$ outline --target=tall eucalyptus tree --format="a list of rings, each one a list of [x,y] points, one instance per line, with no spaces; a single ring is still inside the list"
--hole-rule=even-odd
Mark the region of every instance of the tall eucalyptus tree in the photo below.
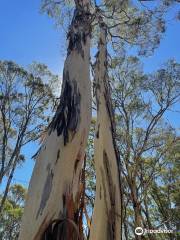
[[[49,127],[47,136],[43,143],[37,156],[36,163],[30,183],[22,224],[21,231],[19,239],[37,240],[42,238],[47,239],[53,239],[53,236],[60,236],[65,239],[76,239],[79,234],[78,230],[80,191],[79,186],[80,176],[84,158],[86,145],[91,119],[91,93],[89,68],[90,46],[90,36],[91,30],[90,25],[91,17],[89,11],[89,1],[85,0],[81,1],[77,0],[73,18],[68,34],[69,44],[67,52],[67,57],[64,64],[63,81],[60,102],[55,115]]]
[[[124,0],[120,1],[101,1],[98,5],[96,1],[86,0],[61,0],[57,1],[53,0],[42,0],[42,9],[50,15],[66,25],[70,15],[72,19],[67,35],[69,43],[67,51],[67,57],[64,64],[63,83],[59,105],[55,115],[49,127],[47,135],[37,156],[36,165],[31,179],[20,236],[20,240],[29,239],[51,239],[55,238],[64,239],[73,239],[82,238],[80,227],[80,206],[82,189],[81,188],[80,181],[87,140],[91,119],[91,91],[89,70],[90,66],[90,38],[94,38],[95,31],[101,19],[106,28],[109,37],[105,39],[103,29],[101,29],[101,39],[104,43],[99,45],[99,54],[96,61],[100,61],[99,68],[97,63],[96,78],[96,89],[100,86],[100,90],[97,90],[97,103],[102,102],[97,112],[98,117],[97,126],[97,137],[99,135],[95,142],[96,154],[97,194],[92,228],[91,239],[121,239],[121,200],[119,170],[118,166],[116,148],[113,134],[114,124],[109,91],[108,86],[108,80],[105,75],[108,69],[102,64],[106,64],[106,39],[109,39],[112,47],[117,50],[121,46],[125,44],[133,44],[139,47],[141,54],[146,55],[153,51],[158,45],[163,32],[165,31],[165,24],[163,19],[163,15],[172,1],[167,4],[167,1],[162,1],[154,7],[147,10],[141,6],[133,5],[128,1]],[[98,214],[100,214],[102,223],[96,226]],[[103,229],[103,224],[107,227],[105,232]],[[110,131],[107,127],[111,127]],[[142,2],[137,1],[138,4]],[[95,230],[97,234],[95,237]]]

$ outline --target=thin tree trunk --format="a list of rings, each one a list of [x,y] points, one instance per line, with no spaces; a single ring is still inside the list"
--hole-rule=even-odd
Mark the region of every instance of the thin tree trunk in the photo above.
[[[67,56],[64,67],[62,92],[61,93],[61,101],[53,120],[49,128],[49,132],[37,156],[36,164],[33,173],[30,183],[28,193],[21,229],[19,240],[25,240],[54,239],[73,239],[77,239],[78,234],[79,200],[79,187],[80,175],[83,165],[83,163],[91,119],[91,92],[89,72],[90,42],[90,18],[88,0],[79,1],[75,0],[76,8],[68,36],[69,44]],[[57,224],[51,225],[52,221]]]
[[[133,204],[134,214],[134,221],[135,221],[134,225],[135,229],[138,227],[142,227],[142,228],[144,227],[143,222],[143,220],[141,210],[141,203],[138,198],[138,193],[136,185],[136,183],[135,179],[131,179],[130,190],[131,188],[131,199]],[[144,239],[144,236],[142,235],[136,235],[135,233],[135,238],[136,240],[140,240]]]
[[[18,157],[20,156],[18,154],[16,158],[14,161],[12,168],[10,172],[10,174],[7,181],[5,191],[4,191],[2,199],[0,203],[0,215],[2,211],[6,200],[7,198],[10,186],[14,173],[16,166]]]
[[[93,216],[91,227],[90,236],[90,240],[121,240],[121,193],[119,165],[120,163],[114,136],[115,130],[112,108],[110,92],[110,88],[108,80],[107,67],[107,58],[106,27],[102,24],[100,24],[101,31],[100,36],[99,46],[99,50],[97,57],[95,68],[96,100],[97,98],[97,117],[96,128],[95,151],[95,157],[94,155],[96,174],[96,195]]]
[[[145,205],[144,213],[146,217],[146,221],[148,225],[148,227],[149,229],[153,229],[153,227],[151,223],[149,212],[147,200],[147,197],[145,197],[144,200],[144,207]],[[151,240],[156,240],[156,237],[154,236],[151,235],[153,234],[148,234],[148,238]]]

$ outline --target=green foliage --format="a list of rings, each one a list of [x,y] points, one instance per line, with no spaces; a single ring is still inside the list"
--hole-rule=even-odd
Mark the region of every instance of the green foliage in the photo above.
[[[180,142],[178,138],[178,141],[170,148],[168,150],[165,156],[165,164],[162,168],[160,172],[158,177],[153,181],[152,186],[152,190],[151,194],[154,201],[160,208],[160,212],[159,217],[164,225],[168,227],[177,231],[179,230],[180,214],[179,216],[180,208],[180,175],[179,177],[180,167],[179,161],[180,153]]]
[[[13,185],[10,189],[9,194],[6,201],[5,202],[2,213],[0,215],[0,239],[3,240],[17,240],[18,238],[20,227],[21,220],[23,212],[25,198],[26,194],[26,190],[23,186],[19,185]],[[0,198],[2,197],[1,195]]]
[[[49,17],[55,19],[56,25],[57,26],[62,25],[66,27],[64,28],[68,28],[69,25],[73,15],[74,7],[74,1],[72,0],[63,0],[57,1],[45,0],[41,0],[41,7],[40,9],[42,13],[46,13]]]

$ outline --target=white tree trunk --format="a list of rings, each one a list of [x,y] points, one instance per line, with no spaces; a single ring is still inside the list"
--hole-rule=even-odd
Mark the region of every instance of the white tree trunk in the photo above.
[[[97,57],[95,68],[95,82],[96,88],[97,110],[96,136],[95,143],[95,153],[94,160],[95,158],[96,180],[96,194],[95,203],[92,222],[90,232],[90,240],[121,240],[121,204],[120,179],[118,154],[116,144],[114,138],[115,128],[114,123],[114,119],[112,109],[110,91],[107,70],[107,54],[106,31],[105,26],[101,25],[101,29],[99,47],[99,51]]]
[[[61,95],[61,101],[53,120],[50,125],[48,134],[42,145],[38,154],[35,166],[28,190],[28,194],[20,233],[19,240],[29,240],[52,239],[52,236],[43,238],[45,230],[53,220],[58,219],[62,226],[69,222],[68,233],[61,232],[57,233],[62,236],[64,234],[64,239],[77,239],[78,205],[79,207],[79,181],[84,158],[85,151],[91,118],[91,92],[89,72],[90,42],[90,29],[88,9],[88,0],[82,1],[76,1],[76,8],[69,33],[69,44],[67,58],[64,65],[63,83]],[[76,233],[76,237],[73,238],[73,229]]]

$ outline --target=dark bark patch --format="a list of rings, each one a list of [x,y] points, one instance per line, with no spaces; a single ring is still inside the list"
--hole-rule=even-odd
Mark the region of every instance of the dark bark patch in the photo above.
[[[66,199],[66,197],[64,193],[62,197],[63,201],[63,209],[65,209]]]
[[[78,166],[78,164],[81,160],[81,156],[82,158],[81,154],[81,150],[79,150],[79,151],[76,158],[74,166],[74,167],[75,174]]]
[[[75,80],[71,81],[70,82],[69,76],[69,72],[67,71],[68,72],[64,72],[63,77],[64,85],[62,89],[61,99],[55,115],[49,127],[50,131],[48,132],[50,133],[55,130],[57,131],[57,135],[59,136],[63,133],[64,141],[64,145],[66,145],[69,141],[69,132],[71,132],[73,137],[75,133],[77,128],[80,121],[80,105],[81,97],[77,86],[77,82]]]
[[[76,159],[74,167],[75,174],[76,172],[79,161],[79,159]]]
[[[79,9],[75,9],[73,19],[67,37],[69,39],[69,43],[68,48],[67,55],[71,55],[69,54],[74,50],[78,52],[78,54],[81,54],[81,57],[84,58],[84,53],[83,46],[84,44],[85,46],[88,35],[90,38],[91,29],[90,22],[91,16],[89,12],[84,11],[84,9],[82,8],[77,8]]]
[[[110,184],[108,180],[106,168],[101,168],[102,183],[103,187],[104,199],[106,207],[107,213],[107,230],[106,228],[107,234],[107,239],[110,240],[115,240],[115,206],[111,200],[112,197],[110,196],[113,194],[110,188],[109,189]],[[109,193],[110,203],[110,209],[108,206],[108,195]],[[108,184],[108,189],[107,187]]]
[[[98,129],[96,133],[96,137],[98,140],[99,136],[100,124],[98,124]]]
[[[115,185],[113,183],[112,175],[110,167],[110,163],[108,157],[108,156],[105,150],[103,152],[103,161],[105,173],[106,179],[108,190],[110,201],[111,207],[108,212],[108,230],[107,228],[108,235],[108,239],[110,240],[114,240],[115,238],[115,224],[116,220],[115,211]]]
[[[58,150],[56,160],[55,164],[57,164],[58,160],[60,156],[60,150]]]
[[[72,52],[70,51],[76,50],[80,55],[81,53],[81,57],[84,58],[84,51],[82,47],[82,39],[84,39],[84,33],[79,32],[75,33],[72,29],[71,32],[70,30],[68,34],[69,42],[68,51],[68,55]]]
[[[48,173],[45,184],[43,190],[42,194],[41,199],[40,205],[37,213],[36,218],[37,219],[39,215],[42,215],[43,211],[50,196],[50,195],[52,188],[53,179],[54,173],[53,175],[52,169],[51,171],[49,168]]]
[[[107,196],[106,186],[105,177],[104,171],[102,167],[100,167],[101,174],[102,180],[103,194],[106,207],[106,209],[108,209]]]

